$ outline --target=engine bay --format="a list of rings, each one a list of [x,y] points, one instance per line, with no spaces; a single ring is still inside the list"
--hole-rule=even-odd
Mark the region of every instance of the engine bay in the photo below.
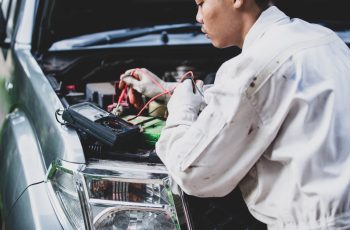
[[[120,75],[127,70],[137,68],[145,68],[153,72],[161,79],[167,82],[177,82],[187,71],[192,71],[196,79],[203,80],[204,84],[213,84],[217,70],[221,64],[239,53],[238,48],[232,48],[220,50],[210,46],[201,46],[191,47],[162,47],[158,49],[154,47],[121,49],[115,50],[84,50],[80,52],[51,52],[38,58],[40,64],[46,76],[62,103],[65,109],[78,106],[83,103],[91,103],[117,119],[121,118],[132,126],[139,126],[139,135],[134,135],[126,140],[110,146],[100,138],[106,133],[94,131],[98,135],[93,135],[89,132],[95,124],[84,129],[73,126],[78,132],[87,159],[113,159],[138,161],[156,163],[160,162],[155,152],[155,145],[165,124],[167,113],[166,105],[156,100],[151,102],[139,115],[141,109],[132,106],[126,92],[121,104],[116,107],[123,91],[118,87]],[[113,131],[118,131],[118,124],[105,121],[102,125]],[[151,99],[139,94],[144,106]],[[62,111],[57,115],[62,115]],[[71,125],[64,121],[66,125]]]

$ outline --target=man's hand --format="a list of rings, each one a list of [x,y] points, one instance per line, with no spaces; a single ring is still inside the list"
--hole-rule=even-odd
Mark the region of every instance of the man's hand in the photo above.
[[[127,85],[129,86],[138,92],[150,98],[162,93],[165,94],[156,99],[166,102],[170,99],[171,92],[164,93],[172,89],[177,83],[167,83],[162,80],[150,71],[146,69],[142,68],[143,69],[132,69],[128,70],[123,74],[121,75],[120,79],[119,88],[122,89]],[[131,91],[132,95],[129,94],[129,98],[136,97],[135,91]]]
[[[174,91],[173,95],[168,103],[168,111],[169,113],[168,122],[175,125],[184,124],[189,124],[195,121],[197,118],[199,111],[204,100],[202,96],[198,90],[193,94],[193,87],[192,82],[189,78],[182,83],[178,85]],[[197,79],[196,83],[197,87],[203,92],[203,82]]]

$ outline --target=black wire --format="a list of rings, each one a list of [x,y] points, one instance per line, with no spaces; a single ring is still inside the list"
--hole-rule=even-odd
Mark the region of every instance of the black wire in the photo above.
[[[58,116],[62,116],[63,112],[63,110],[57,109],[55,113],[55,117],[58,123],[60,123],[62,125],[67,125],[68,123],[64,121],[65,122],[60,121],[58,118]]]

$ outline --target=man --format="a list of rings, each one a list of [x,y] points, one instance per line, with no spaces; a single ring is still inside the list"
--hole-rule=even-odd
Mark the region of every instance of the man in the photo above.
[[[156,146],[157,153],[167,167],[173,178],[186,193],[201,197],[217,197],[224,196],[239,186],[250,211],[257,219],[267,224],[269,229],[350,229],[350,116],[350,105],[347,101],[350,97],[350,53],[348,47],[331,31],[321,26],[310,24],[298,19],[291,19],[274,6],[268,7],[267,2],[250,0],[195,0],[198,6],[197,21],[203,25],[202,30],[211,40],[214,46],[221,48],[237,45],[242,49],[242,53],[223,64],[217,72],[214,86],[204,92],[204,100],[199,93],[193,93],[190,80],[186,80],[176,88],[168,104],[169,117]],[[128,71],[121,79],[131,85]],[[202,102],[208,104],[203,111],[199,112]],[[137,72],[143,80],[143,73]]]

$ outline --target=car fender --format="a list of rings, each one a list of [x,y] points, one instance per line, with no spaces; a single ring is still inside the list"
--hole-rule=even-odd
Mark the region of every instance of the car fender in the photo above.
[[[21,230],[34,229],[38,230],[53,229],[57,230],[63,228],[56,215],[55,211],[52,206],[48,195],[46,183],[40,183],[33,185],[29,186],[18,199],[15,204],[10,213],[3,223],[6,229],[12,229]],[[69,226],[63,229],[70,229]]]
[[[19,109],[15,109],[12,113],[8,114],[5,120],[1,131],[0,138],[0,194],[1,198],[0,203],[3,217],[7,216],[8,213],[22,193],[31,185],[39,183],[44,181],[46,171],[44,166],[40,147],[34,130],[24,112]]]

